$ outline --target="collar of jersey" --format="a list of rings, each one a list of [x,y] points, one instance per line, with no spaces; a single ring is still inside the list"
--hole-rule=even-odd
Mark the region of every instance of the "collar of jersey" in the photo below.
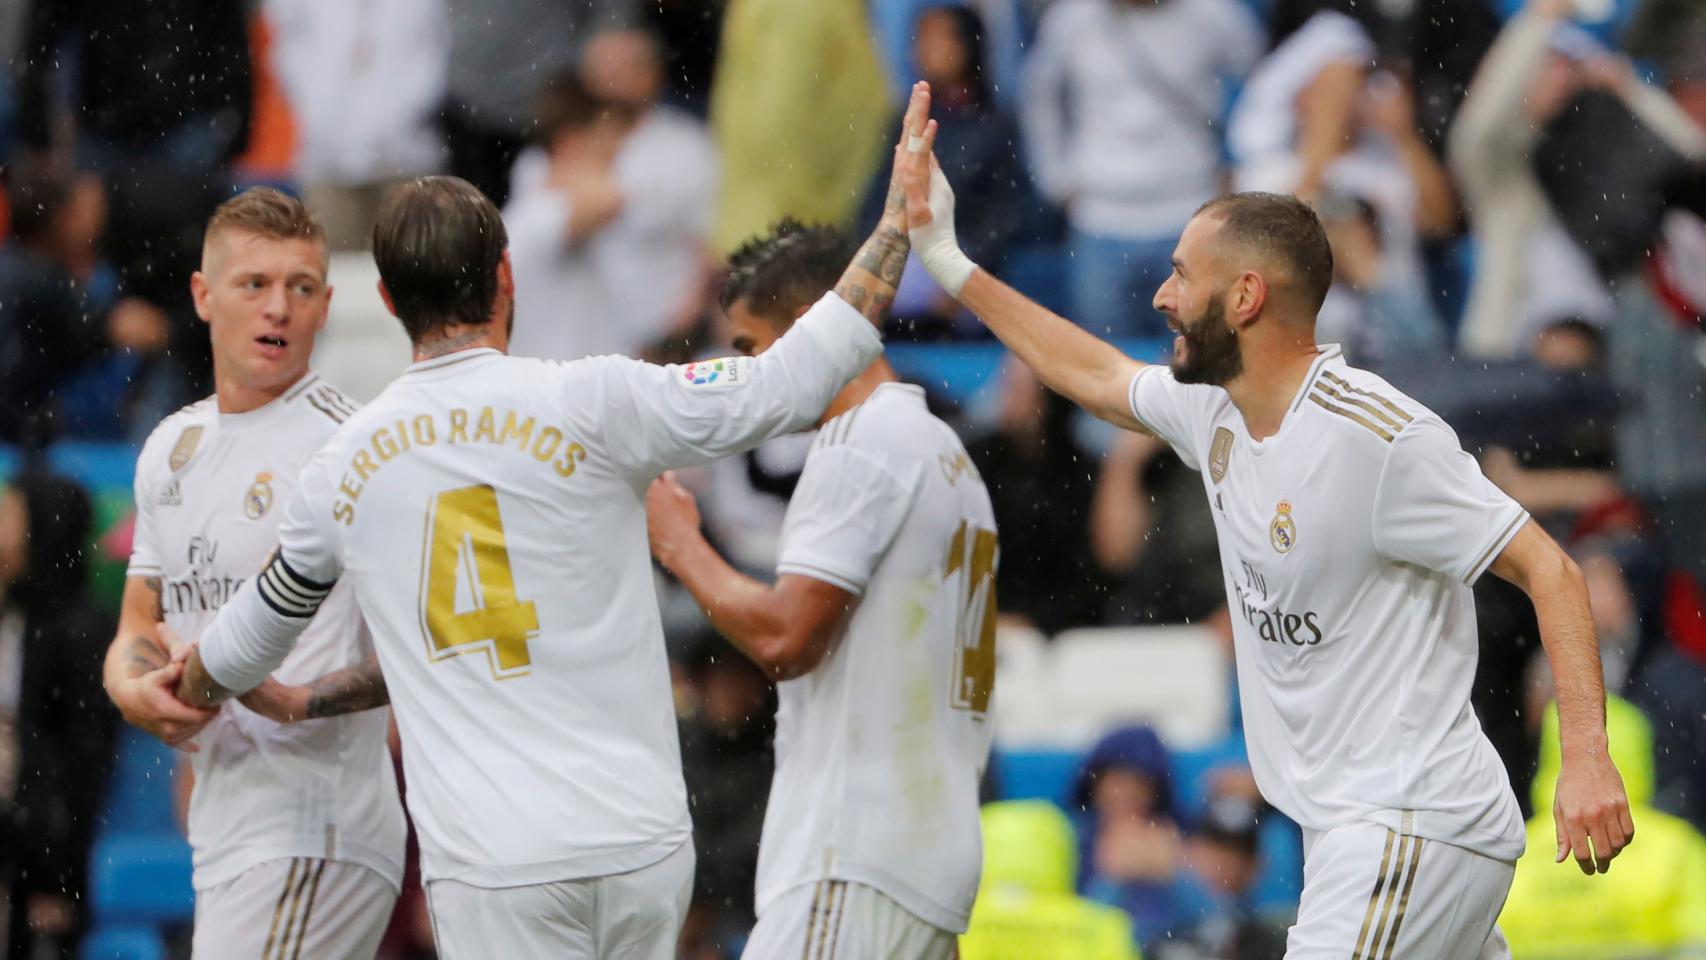
[[[252,410],[240,413],[227,413],[219,411],[216,394],[212,403],[218,429],[222,431],[242,431],[268,422],[277,416],[308,388],[319,381],[319,375],[311,370],[283,394]]]
[[[439,357],[413,363],[406,368],[400,376],[405,376],[439,369],[476,358],[499,357],[505,355],[494,348],[488,347],[461,350]]]
[[[897,391],[914,397],[920,401],[925,400],[926,394],[923,388],[917,385],[898,381],[890,381],[880,384],[873,392],[873,396],[892,387]]]
[[[1340,357],[1342,351],[1339,344],[1319,344],[1320,354],[1312,364],[1305,378],[1290,404],[1279,428],[1274,434],[1263,440],[1258,441],[1250,437],[1247,429],[1242,430],[1243,438],[1255,455],[1260,455],[1273,446],[1283,437],[1298,416],[1299,409],[1322,369],[1330,362]],[[1239,417],[1240,425],[1243,417]]]

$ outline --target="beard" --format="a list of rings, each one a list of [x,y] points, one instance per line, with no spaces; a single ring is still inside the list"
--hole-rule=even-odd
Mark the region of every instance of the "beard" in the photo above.
[[[1226,321],[1222,298],[1216,295],[1196,322],[1187,325],[1181,320],[1180,333],[1185,345],[1182,358],[1176,354],[1169,366],[1178,383],[1223,386],[1242,373],[1243,367],[1241,352],[1235,335]]]

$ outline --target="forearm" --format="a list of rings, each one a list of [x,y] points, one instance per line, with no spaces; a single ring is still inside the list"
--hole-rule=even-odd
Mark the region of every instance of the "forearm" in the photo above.
[[[1549,43],[1558,22],[1554,17],[1530,9],[1511,20],[1484,59],[1452,128],[1450,150],[1454,166],[1461,172],[1498,159],[1501,148],[1518,155],[1535,136],[1525,109],[1526,93],[1549,52]]]
[[[388,691],[376,656],[371,656],[359,664],[327,674],[307,684],[304,714],[307,719],[324,718],[375,709],[389,704]]]
[[[1446,237],[1457,227],[1458,213],[1456,195],[1447,172],[1430,147],[1417,135],[1404,136],[1399,148],[1404,163],[1417,187],[1416,226],[1421,235],[1428,238]]]
[[[191,652],[176,691],[177,698],[184,704],[201,709],[210,709],[233,696],[233,692],[215,681],[207,671],[200,652],[196,650]]]
[[[1111,345],[1029,299],[981,268],[973,272],[958,296],[961,303],[970,310],[1049,387],[1101,418],[1132,429],[1140,429],[1125,403],[1126,387],[1141,365]]]
[[[156,626],[163,618],[160,577],[133,576],[127,579],[118,628],[103,663],[103,684],[109,695],[125,680],[137,678],[166,665],[170,657],[170,650],[160,638]]]
[[[1603,672],[1589,607],[1586,585],[1579,568],[1560,554],[1555,563],[1548,563],[1531,572],[1527,588],[1536,611],[1541,637],[1555,680],[1560,726],[1561,742],[1567,754],[1579,750],[1604,753],[1606,743]]]
[[[1293,191],[1301,195],[1313,194],[1320,189],[1327,167],[1351,146],[1356,101],[1362,90],[1364,78],[1361,66],[1341,60],[1323,68],[1312,82],[1301,117],[1298,150],[1301,171]]]
[[[904,195],[897,184],[892,186],[885,201],[884,212],[874,231],[861,247],[835,287],[834,292],[879,328],[893,300],[907,260],[910,244],[904,218]]]
[[[1090,535],[1092,549],[1099,565],[1108,573],[1123,574],[1134,568],[1141,556],[1149,521],[1148,506],[1138,481],[1140,466],[1126,458],[1111,455],[1099,480],[1092,506]]]
[[[769,673],[774,667],[776,640],[783,632],[784,620],[771,587],[741,573],[728,564],[702,536],[688,538],[667,562],[668,566],[705,612],[715,629],[747,657]]]

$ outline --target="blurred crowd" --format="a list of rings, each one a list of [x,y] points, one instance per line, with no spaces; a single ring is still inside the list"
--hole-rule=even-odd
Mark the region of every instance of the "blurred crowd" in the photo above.
[[[1549,682],[1531,609],[1521,592],[1488,576],[1476,588],[1483,644],[1475,707],[1536,821],[1504,922],[1517,957],[1616,957],[1706,947],[1706,299],[1706,8],[1696,0],[896,0],[0,0],[0,439],[21,466],[0,501],[0,840],[13,947],[82,930],[83,867],[111,751],[108,707],[93,678],[110,626],[79,592],[92,525],[88,495],[38,468],[65,441],[137,444],[163,415],[210,391],[210,353],[188,292],[207,214],[236,188],[265,182],[306,196],[340,256],[364,256],[380,197],[401,178],[446,171],[471,180],[503,208],[517,284],[514,352],[563,359],[615,352],[668,361],[727,351],[715,297],[726,252],[785,215],[865,230],[879,214],[901,91],[920,76],[933,84],[940,159],[961,200],[960,238],[972,259],[1097,333],[1158,357],[1166,327],[1150,304],[1181,228],[1199,204],[1227,190],[1289,191],[1312,201],[1329,231],[1337,270],[1318,333],[1443,415],[1496,481],[1569,547],[1588,577],[1619,752],[1642,838],[1589,892],[1550,860]],[[986,883],[964,957],[1258,958],[1279,956],[1296,880],[1258,881],[1294,841],[1234,760],[1182,802],[1170,746],[1143,727],[1113,731],[1088,754],[1061,804],[1003,801],[986,809]],[[1197,479],[1161,441],[1097,428],[1015,363],[1005,364],[989,404],[935,394],[989,485],[1004,542],[998,587],[1004,623],[1052,635],[1076,626],[1198,623],[1231,642],[1212,522]],[[733,957],[750,923],[756,846],[771,767],[774,696],[764,678],[710,631],[688,597],[662,583],[700,867],[683,957]],[[811,438],[786,438],[685,479],[701,493],[709,535],[743,569],[771,571],[782,512]],[[897,295],[887,337],[948,352],[987,338],[977,322],[913,268]],[[425,955],[431,941],[405,917],[392,955]]]

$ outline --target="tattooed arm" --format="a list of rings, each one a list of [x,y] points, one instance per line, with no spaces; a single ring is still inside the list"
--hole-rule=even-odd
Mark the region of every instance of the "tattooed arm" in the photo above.
[[[922,124],[929,103],[927,91],[915,87],[901,129],[901,140],[896,146],[896,161],[882,215],[874,231],[862,246],[834,289],[836,294],[874,323],[880,326],[888,307],[892,303],[910,250],[901,157],[907,147],[906,140],[911,130]]]
[[[276,722],[285,723],[336,716],[378,708],[390,704],[388,692],[376,655],[353,666],[326,674],[304,685],[289,685],[270,679],[241,698],[240,702],[252,710]]]
[[[127,721],[173,746],[196,749],[186,742],[212,720],[215,712],[189,707],[178,701],[173,693],[183,673],[183,664],[172,661],[170,648],[157,627],[163,619],[162,584],[158,577],[127,577],[117,634],[109,648],[103,670],[103,682],[109,697]]]

